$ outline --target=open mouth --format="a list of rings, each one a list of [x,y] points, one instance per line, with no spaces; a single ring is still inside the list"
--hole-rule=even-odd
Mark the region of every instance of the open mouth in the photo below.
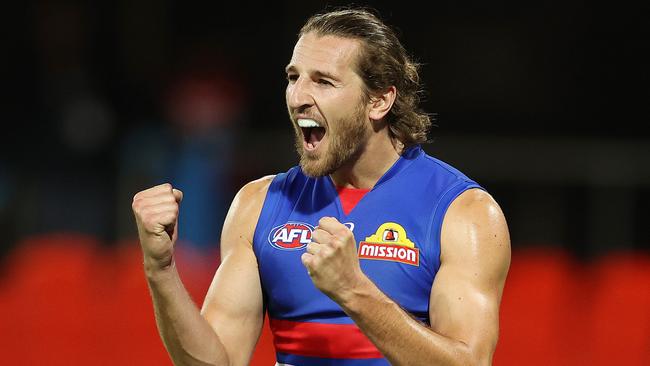
[[[324,137],[326,130],[323,126],[322,128],[319,123],[311,119],[298,119],[297,122],[302,131],[304,140],[304,146],[306,150],[311,151],[315,150],[318,146]]]

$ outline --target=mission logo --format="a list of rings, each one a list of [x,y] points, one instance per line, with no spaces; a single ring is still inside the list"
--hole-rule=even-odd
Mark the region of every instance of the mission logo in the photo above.
[[[308,243],[311,242],[311,237],[314,227],[309,224],[298,222],[289,222],[271,229],[268,239],[270,244],[276,248],[284,250],[297,250],[305,248]]]
[[[382,260],[399,262],[415,266],[419,266],[419,250],[412,241],[408,239],[405,229],[399,224],[392,222],[388,222],[381,225],[375,233],[367,238],[359,244],[358,255],[360,259]]]

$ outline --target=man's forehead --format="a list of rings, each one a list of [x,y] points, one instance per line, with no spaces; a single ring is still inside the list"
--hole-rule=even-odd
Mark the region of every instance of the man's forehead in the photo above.
[[[360,45],[360,41],[350,38],[346,38],[330,35],[323,36],[312,33],[307,33],[301,37],[296,44],[288,68],[316,68],[342,72],[347,69],[353,69]]]

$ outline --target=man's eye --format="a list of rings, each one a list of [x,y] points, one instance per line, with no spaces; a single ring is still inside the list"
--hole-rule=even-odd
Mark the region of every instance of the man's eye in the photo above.
[[[294,74],[288,74],[287,76],[287,80],[290,82],[295,82],[298,78],[298,76]]]
[[[323,79],[319,79],[318,82],[319,84],[326,85],[331,85],[329,86],[333,85],[330,81]]]

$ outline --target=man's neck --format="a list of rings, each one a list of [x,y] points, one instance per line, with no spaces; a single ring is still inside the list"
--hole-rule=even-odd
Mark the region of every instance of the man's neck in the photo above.
[[[334,183],[338,187],[365,189],[372,189],[377,182],[399,158],[402,151],[398,152],[398,147],[387,137],[379,139],[370,139],[357,158],[347,163],[330,175]]]

